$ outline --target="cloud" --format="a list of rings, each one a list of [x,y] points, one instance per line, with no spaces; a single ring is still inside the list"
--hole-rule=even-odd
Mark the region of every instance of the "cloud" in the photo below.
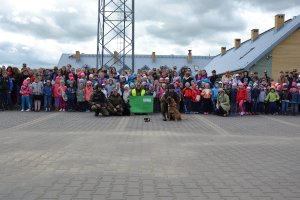
[[[190,0],[186,1],[178,0],[144,0],[135,2],[136,9],[135,16],[136,21],[135,44],[137,54],[150,54],[155,51],[159,54],[187,54],[187,49],[192,49],[194,55],[214,55],[219,53],[221,46],[232,47],[234,38],[249,39],[251,28],[258,28],[263,31],[272,27],[275,13],[282,13],[287,15],[286,20],[299,12],[298,0],[275,1],[271,0],[254,0],[250,1],[242,0]],[[61,53],[71,53],[77,50],[86,53],[96,53],[97,17],[98,1],[92,0],[78,1],[80,0],[66,1],[53,0],[49,1],[31,0],[22,1],[18,0],[2,0],[0,10],[0,62],[19,66],[23,62],[31,63],[35,66],[51,66],[58,62]]]
[[[25,45],[12,43],[10,42],[0,42],[0,56],[2,64],[7,64],[15,66],[21,66],[21,63],[29,63],[29,66],[33,64],[34,62],[34,66],[50,66],[57,62],[57,61],[53,59],[51,63],[51,59],[45,59],[46,56],[41,56],[43,53],[47,55],[46,52],[47,52],[45,49],[41,48],[33,48]]]
[[[291,8],[297,6],[299,6],[299,0],[286,0],[282,1],[266,0],[260,1],[262,0],[250,0],[252,1],[244,0],[234,0],[242,5],[248,4],[254,7],[259,8],[263,10],[270,11],[283,10]]]
[[[28,10],[20,10],[13,7],[1,8],[0,26],[7,31],[16,32],[20,32],[20,34],[25,34],[34,36],[38,39],[53,39],[57,41],[67,43],[77,41],[87,41],[96,38],[97,28],[97,8],[91,9],[90,1],[85,1],[88,3],[79,5],[79,0],[72,4],[67,4],[59,1],[50,7],[39,10],[35,12],[28,12]]]
[[[196,39],[201,38],[213,42],[215,41],[215,36],[221,31],[225,33],[241,31],[246,28],[246,22],[236,14],[235,15],[236,4],[231,1],[226,0],[224,1],[218,0],[214,1],[204,0],[202,1],[192,0],[188,2],[179,0],[171,1],[163,0],[161,3],[166,5],[156,6],[155,1],[152,6],[147,7],[149,13],[155,13],[148,21],[153,22],[146,26],[146,31],[154,37],[162,38],[178,45],[189,45]]]

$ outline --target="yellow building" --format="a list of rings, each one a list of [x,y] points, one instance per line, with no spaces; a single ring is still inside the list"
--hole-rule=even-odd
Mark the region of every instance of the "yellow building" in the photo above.
[[[279,71],[292,71],[296,69],[300,72],[300,16],[297,16],[292,19],[285,21],[285,15],[281,14],[275,15],[274,27],[260,34],[258,29],[251,30],[251,38],[245,42],[241,43],[240,39],[234,39],[234,47],[226,51],[226,47],[221,47],[221,53],[212,60],[205,68],[209,73],[214,69],[220,74],[224,73],[227,71],[241,71],[246,70],[259,72],[257,73],[262,76],[264,71],[267,71],[268,75],[275,80],[279,77]]]

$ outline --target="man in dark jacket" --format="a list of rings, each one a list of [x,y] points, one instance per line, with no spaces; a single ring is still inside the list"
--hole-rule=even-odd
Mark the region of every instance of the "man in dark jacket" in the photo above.
[[[113,89],[111,94],[108,99],[109,105],[110,106],[109,109],[110,114],[113,115],[122,116],[124,110],[123,107],[123,101],[121,96],[118,92],[116,88],[114,89]]]
[[[11,79],[7,76],[6,71],[2,71],[4,72],[0,73],[0,111],[2,111],[9,108],[7,107],[9,106],[11,110],[11,92],[13,88],[13,84]]]
[[[174,92],[175,87],[174,86],[173,84],[169,84],[167,88],[167,90],[163,95],[161,99],[161,110],[163,117],[163,121],[166,121],[167,120],[166,117],[168,110],[167,98],[170,97],[171,97],[176,101],[177,107],[178,108],[180,101],[180,99],[176,92]]]
[[[91,109],[95,112],[95,116],[98,116],[100,112],[103,116],[109,116],[109,112],[108,110],[109,104],[105,95],[101,90],[100,85],[96,85],[95,89],[91,96],[90,101]]]
[[[219,81],[219,78],[217,74],[216,76],[216,70],[212,70],[212,76],[210,78],[210,82],[214,84],[216,81]]]

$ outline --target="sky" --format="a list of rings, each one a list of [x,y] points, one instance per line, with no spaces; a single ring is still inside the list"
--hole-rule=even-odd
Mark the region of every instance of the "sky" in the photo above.
[[[253,0],[249,1],[241,0],[135,0],[135,50],[136,54],[145,54],[150,55],[153,51],[158,55],[187,55],[189,48],[195,56],[213,56],[219,54],[221,46],[233,47],[235,38],[240,38],[242,42],[249,39],[251,30],[257,28],[261,33],[273,27],[275,14],[285,14],[285,21],[300,14],[300,0]],[[0,65],[10,65],[20,67],[24,62],[33,67],[53,67],[57,64],[62,53],[74,53],[78,50],[82,53],[95,54],[97,45],[97,22],[98,0],[49,0],[45,1],[37,0],[0,0]]]

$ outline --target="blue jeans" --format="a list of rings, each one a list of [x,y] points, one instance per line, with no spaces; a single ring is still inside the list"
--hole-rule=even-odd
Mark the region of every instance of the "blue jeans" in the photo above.
[[[44,107],[45,109],[49,109],[50,111],[51,100],[51,96],[49,96],[45,95],[44,98]]]
[[[22,103],[22,110],[25,110],[25,104],[26,102],[27,109],[31,109],[30,97],[28,96],[23,96],[21,97]]]
[[[212,105],[213,103],[212,107],[213,105],[212,109],[213,111],[217,111],[216,110],[217,99],[212,99]]]
[[[269,113],[273,114],[277,112],[277,102],[269,102]]]
[[[291,105],[292,113],[295,114],[298,112],[298,104],[296,103],[291,103]]]
[[[16,91],[17,101],[17,105],[21,105],[21,99],[20,90],[20,86],[16,85],[15,84]]]
[[[191,99],[187,98],[185,98],[184,101],[184,109],[185,113],[190,113],[191,111]]]
[[[260,113],[264,113],[265,111],[265,103],[263,102],[259,102],[258,105],[258,110]]]
[[[253,113],[257,113],[258,109],[258,104],[257,100],[254,100],[252,103],[252,111]]]
[[[55,108],[58,109],[59,109],[59,97],[56,97],[54,98],[55,102]]]
[[[281,112],[283,113],[287,113],[288,109],[289,103],[288,101],[282,101],[281,104]]]

